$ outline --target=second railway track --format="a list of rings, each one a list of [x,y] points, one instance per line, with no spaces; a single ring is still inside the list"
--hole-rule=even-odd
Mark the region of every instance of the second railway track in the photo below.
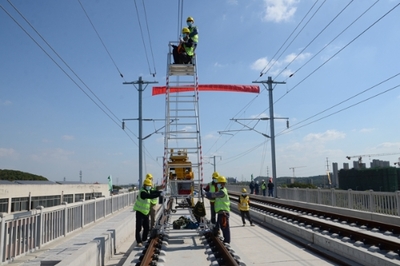
[[[399,237],[400,231],[400,226],[396,224],[385,223],[370,219],[361,218],[340,214],[340,213],[318,210],[312,206],[306,207],[297,207],[279,200],[261,197],[253,197],[250,204],[253,216],[258,218],[261,223],[267,226],[273,227],[280,226],[280,231],[288,231],[287,236],[303,235],[306,241],[315,241],[315,234],[321,235],[324,242],[333,242],[337,240],[335,244],[336,250],[332,250],[332,245],[327,252],[334,256],[333,252],[340,252],[339,256],[344,256],[354,260],[354,256],[355,252],[359,252],[359,256],[367,263],[362,262],[363,265],[400,265],[400,241]],[[238,202],[239,192],[230,192],[231,202]],[[346,252],[352,253],[347,256]]]

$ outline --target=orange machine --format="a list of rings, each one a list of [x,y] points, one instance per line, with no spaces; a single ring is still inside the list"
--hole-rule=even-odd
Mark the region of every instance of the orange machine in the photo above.
[[[178,184],[177,191],[178,195],[193,195],[194,185],[194,179],[194,175],[192,171],[192,165],[189,159],[187,154],[187,150],[181,150],[175,151],[171,149],[168,165],[169,165],[169,178],[172,182],[172,180],[177,180],[177,186]],[[189,181],[189,180],[193,181],[193,182],[178,182],[181,181]]]

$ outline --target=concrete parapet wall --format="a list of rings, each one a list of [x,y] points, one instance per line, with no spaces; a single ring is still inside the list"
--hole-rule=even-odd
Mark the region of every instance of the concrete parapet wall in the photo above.
[[[64,259],[56,265],[59,266],[68,266],[72,265],[77,266],[85,266],[89,265],[94,266],[100,266],[101,264],[101,258],[100,241],[91,241],[77,251],[72,254],[68,258]]]
[[[271,198],[267,198],[272,202],[282,203],[286,203],[298,207],[302,207],[320,211],[325,211],[338,214],[347,216],[352,217],[360,218],[372,221],[377,222],[394,225],[400,225],[400,216],[395,216],[376,213],[356,210],[336,207],[317,204],[294,201],[279,199]]]
[[[119,223],[117,228],[114,229],[116,230],[108,230],[110,231],[114,231],[114,237],[113,235],[114,241],[114,248],[115,248],[114,252],[124,243],[126,239],[128,239],[130,235],[135,233],[135,225],[134,218],[135,212],[132,211],[130,216],[127,217]]]
[[[96,266],[103,265],[112,258],[118,249],[131,234],[134,234],[135,227],[134,218],[134,212],[131,212],[132,215],[129,215],[119,222],[117,228],[109,229],[101,235],[95,238],[84,246],[80,248],[72,253],[67,257],[61,260],[62,261],[56,265],[59,266],[65,266],[69,265],[80,266]]]
[[[359,265],[374,266],[378,265],[383,266],[390,266],[397,265],[398,260],[393,260],[384,256],[385,255],[369,251],[367,247],[363,246],[357,246],[345,240],[329,234],[328,233],[324,234],[318,230],[316,231],[312,228],[307,228],[291,222],[282,219],[277,216],[273,216],[257,211],[251,210],[251,217],[255,220],[272,229],[280,232],[280,233],[289,237],[299,239],[311,246],[315,246],[323,252],[331,254],[336,254],[336,256],[341,257],[352,265]],[[237,210],[237,204],[231,201],[231,210]]]

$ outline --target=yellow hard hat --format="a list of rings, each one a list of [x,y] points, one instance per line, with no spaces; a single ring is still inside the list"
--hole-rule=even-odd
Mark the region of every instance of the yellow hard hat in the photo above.
[[[194,22],[194,21],[193,17],[191,17],[189,16],[186,21],[189,22],[190,21]]]
[[[214,172],[212,175],[213,178],[218,178],[219,174],[218,172]]]
[[[147,180],[146,178],[143,184],[145,186],[152,186],[152,181],[151,180],[147,178]]]
[[[190,33],[190,30],[186,27],[185,27],[182,29],[182,33]]]
[[[152,174],[150,173],[149,172],[146,176],[146,179],[148,179],[152,180],[153,178]]]
[[[217,181],[219,183],[226,183],[227,181],[225,177],[223,176],[218,176]]]
[[[242,193],[247,193],[247,192],[246,188],[242,188]]]

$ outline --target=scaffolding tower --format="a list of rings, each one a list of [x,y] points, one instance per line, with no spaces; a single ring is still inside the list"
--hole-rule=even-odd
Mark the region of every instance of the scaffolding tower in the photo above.
[[[191,64],[176,64],[172,63],[172,54],[174,42],[170,42],[167,63],[167,67],[165,99],[165,118],[166,124],[165,128],[164,141],[163,176],[163,184],[166,188],[168,197],[174,198],[177,202],[181,199],[180,203],[175,207],[193,207],[196,192],[200,192],[203,180],[202,157],[202,152],[200,132],[199,101],[199,97],[197,71],[196,56],[193,56]],[[199,200],[201,193],[197,193]]]

